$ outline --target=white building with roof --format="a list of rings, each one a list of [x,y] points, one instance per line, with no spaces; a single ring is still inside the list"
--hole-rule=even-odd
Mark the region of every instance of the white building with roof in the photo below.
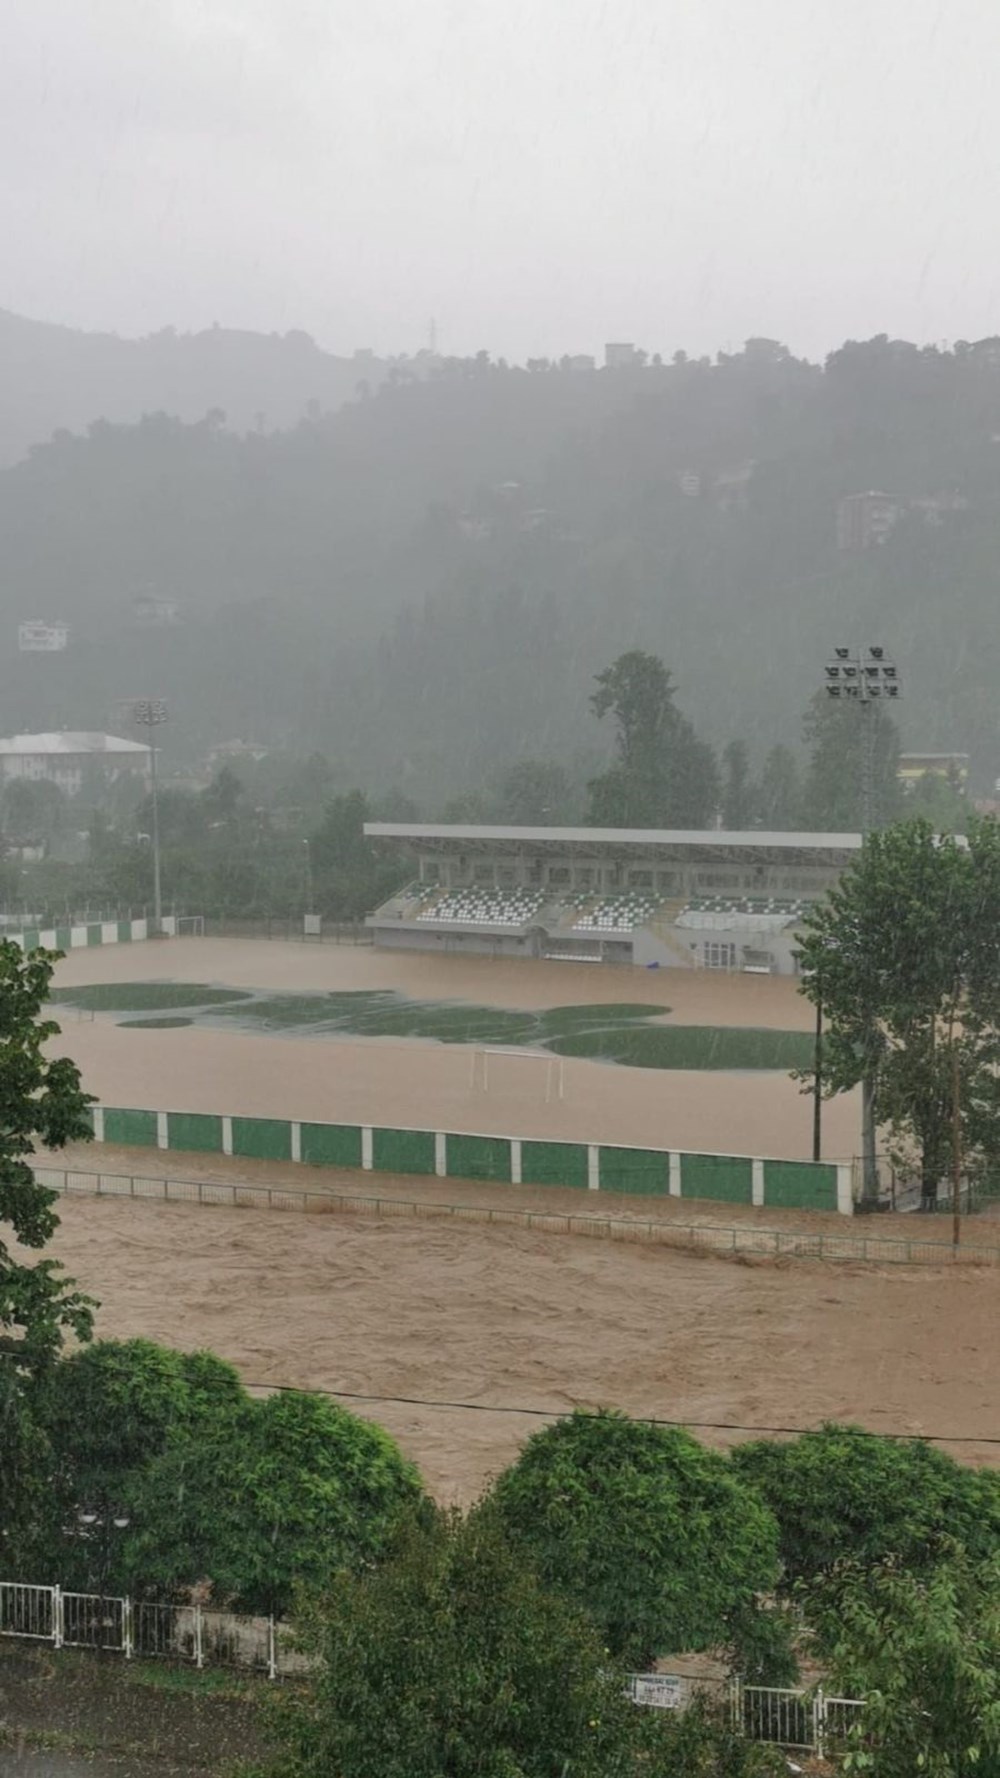
[[[22,734],[0,739],[0,784],[21,780],[54,782],[68,796],[79,794],[86,774],[96,769],[109,783],[124,776],[149,773],[150,749],[146,744],[107,734],[81,731],[64,731],[44,734]]]

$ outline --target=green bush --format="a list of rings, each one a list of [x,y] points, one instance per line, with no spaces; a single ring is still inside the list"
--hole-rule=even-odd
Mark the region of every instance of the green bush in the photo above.
[[[380,1557],[395,1524],[423,1498],[419,1475],[384,1431],[320,1397],[302,1393],[279,1393],[260,1401],[244,1400],[214,1420],[179,1430],[147,1468],[134,1495],[136,1529],[133,1559],[148,1584],[208,1579],[216,1598],[237,1610],[281,1615],[289,1609],[296,1586],[324,1586],[335,1570]]]
[[[825,1572],[847,1558],[867,1565],[895,1555],[908,1568],[919,1568],[932,1560],[943,1535],[960,1541],[974,1557],[985,1557],[1000,1548],[1000,1483],[992,1474],[968,1469],[925,1442],[886,1439],[853,1426],[828,1424],[822,1430],[785,1443],[757,1441],[736,1447],[730,1459],[735,1470],[766,1502],[778,1523],[780,1553],[785,1584]]]
[[[530,1438],[517,1462],[497,1480],[493,1494],[505,1525],[529,1553],[542,1579],[591,1613],[613,1655],[637,1667],[663,1653],[700,1649],[726,1640],[735,1617],[751,1610],[758,1594],[772,1588],[777,1572],[777,1528],[769,1510],[731,1468],[726,1458],[703,1447],[686,1432],[630,1420],[618,1413],[576,1413]]]

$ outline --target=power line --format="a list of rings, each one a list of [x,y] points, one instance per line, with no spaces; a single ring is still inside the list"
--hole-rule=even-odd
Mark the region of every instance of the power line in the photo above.
[[[413,1397],[343,1389],[338,1390],[318,1385],[307,1386],[280,1382],[251,1380],[240,1376],[245,1389],[265,1392],[318,1395],[337,1400],[365,1402],[388,1406],[405,1406],[452,1411],[537,1418],[551,1421],[565,1417],[567,1410],[546,1409],[533,1405],[493,1404],[437,1398]],[[822,1427],[803,1425],[774,1425],[635,1414],[628,1416],[640,1423],[684,1430],[728,1432],[778,1436],[820,1436]],[[896,1442],[917,1442],[952,1445],[977,1444],[1000,1448],[1000,1435],[981,1434],[953,1435],[922,1432],[878,1431],[862,1428],[873,1436]],[[17,1353],[0,1350],[0,1357],[17,1362]],[[576,1409],[595,1418],[600,1410]]]
[[[475,1413],[510,1415],[554,1420],[564,1417],[566,1410],[548,1410],[537,1406],[501,1405],[444,1399],[398,1396],[351,1390],[338,1390],[317,1386],[305,1388],[293,1384],[250,1381],[243,1379],[245,1388],[279,1393],[307,1393],[342,1400],[349,1400],[384,1405],[400,1405]],[[819,1435],[822,1429],[815,1426],[770,1425],[682,1418],[678,1419],[649,1415],[634,1415],[630,1417],[643,1423],[681,1429],[796,1436]],[[889,1431],[872,1434],[892,1441],[1000,1446],[1000,1435],[951,1435]],[[578,1410],[596,1416],[597,1410]]]

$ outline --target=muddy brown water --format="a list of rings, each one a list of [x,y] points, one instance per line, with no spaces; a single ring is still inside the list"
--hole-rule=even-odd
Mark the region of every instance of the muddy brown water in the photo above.
[[[411,1040],[295,1037],[240,1030],[123,1028],[109,1017],[81,1018],[68,1008],[53,1048],[78,1060],[87,1088],[110,1105],[370,1123],[799,1158],[811,1156],[811,1101],[782,1073],[649,1070],[567,1058],[557,1067],[563,1096],[557,1097],[550,1061],[520,1052],[489,1055],[486,1092],[470,1047]],[[57,980],[66,986],[105,981],[172,980],[287,991],[393,988],[410,997],[528,1008],[621,1001],[667,1004],[676,1023],[808,1028],[812,1014],[790,978],[764,978],[506,960],[467,959],[266,941],[183,940],[73,952],[59,966]],[[854,1094],[824,1108],[825,1154],[844,1159],[856,1151],[860,1109]]]
[[[471,1500],[544,1421],[519,1409],[563,1413],[575,1405],[614,1405],[632,1413],[713,1425],[698,1435],[723,1445],[739,1435],[719,1423],[766,1428],[815,1425],[827,1418],[856,1420],[875,1430],[950,1435],[970,1442],[947,1447],[969,1462],[993,1462],[999,1453],[979,1439],[1000,1435],[1000,1385],[995,1360],[999,1276],[987,1268],[836,1266],[800,1261],[743,1264],[679,1252],[487,1226],[315,1216],[83,1198],[62,1200],[55,1252],[102,1305],[97,1329],[105,1338],[141,1335],[186,1348],[207,1346],[236,1363],[248,1383],[350,1391],[382,1399],[346,1403],[389,1429],[441,1499]],[[469,1404],[464,1407],[429,1406],[399,1398]]]
[[[206,1345],[238,1364],[247,1383],[352,1391],[378,1399],[348,1403],[383,1424],[417,1463],[440,1499],[470,1501],[544,1421],[522,1411],[605,1405],[704,1426],[698,1436],[724,1445],[750,1427],[814,1426],[826,1417],[859,1421],[874,1430],[951,1435],[953,1454],[973,1462],[996,1461],[1000,1419],[995,1332],[1000,1274],[987,1268],[835,1266],[803,1261],[741,1263],[509,1228],[78,1199],[63,1200],[55,1252],[102,1305],[97,1330],[106,1337],[146,1336],[187,1348]],[[776,1154],[809,1154],[810,1107],[780,1075],[669,1074],[566,1061],[563,1099],[547,1103],[539,1083],[497,1070],[494,1094],[472,1093],[467,1050],[421,1043],[304,1040],[192,1029],[142,1032],[66,1017],[59,1048],[80,1060],[87,1085],[110,1103],[298,1117],[366,1120]],[[62,982],[169,979],[280,989],[393,987],[415,996],[523,1006],[641,999],[670,1005],[678,1021],[794,1027],[810,1015],[789,981],[417,957],[263,942],[198,940],[75,953],[59,967]],[[325,1176],[311,1170],[203,1157],[87,1152],[81,1165],[144,1171],[318,1184]],[[845,1227],[839,1218],[620,1199],[615,1213]],[[449,1182],[447,1196],[463,1198],[591,1208],[587,1193],[530,1192]],[[827,1112],[830,1152],[851,1153],[858,1113],[848,1101]],[[364,1176],[364,1188],[389,1195],[441,1191],[444,1185]],[[924,1219],[901,1219],[908,1234]]]

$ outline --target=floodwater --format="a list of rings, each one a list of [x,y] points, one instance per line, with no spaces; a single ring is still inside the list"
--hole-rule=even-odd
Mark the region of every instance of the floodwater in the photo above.
[[[526,1053],[490,1053],[486,1072],[469,1047],[390,1039],[316,1039],[194,1027],[140,1030],[62,1012],[63,1034],[52,1047],[77,1059],[87,1088],[107,1104],[559,1138],[799,1159],[811,1156],[812,1102],[782,1073],[635,1070],[571,1057],[557,1063]],[[65,986],[107,981],[170,980],[294,992],[391,988],[416,999],[468,1000],[472,1004],[532,1008],[627,1001],[669,1006],[676,1023],[808,1029],[813,1014],[790,978],[762,978],[695,972],[448,957],[285,942],[194,939],[76,951],[59,964],[57,981]],[[824,1107],[824,1154],[846,1159],[857,1151],[860,1110],[855,1094]]]
[[[533,1430],[577,1403],[684,1421],[722,1445],[750,1430],[814,1425],[828,1417],[852,1419],[880,1431],[950,1435],[956,1456],[986,1463],[998,1453],[982,1440],[1000,1434],[1000,1386],[993,1357],[998,1274],[992,1269],[720,1260],[676,1251],[501,1227],[64,1198],[55,1252],[100,1304],[99,1335],[142,1336],[188,1348],[207,1346],[238,1364],[247,1384],[353,1392],[347,1405],[379,1421],[396,1437],[442,1500],[472,1500]],[[559,1097],[545,1061],[491,1055],[488,1092],[474,1076],[471,1050],[417,1042],[299,1039],[193,1028],[139,1031],[67,1014],[59,1048],[80,1060],[87,1086],[111,1104],[500,1131],[796,1156],[809,1154],[811,1106],[783,1076],[656,1072],[565,1060]],[[398,955],[338,947],[198,940],[75,953],[58,967],[62,983],[165,979],[279,990],[394,988],[411,996],[533,1007],[627,1000],[669,1005],[680,1022],[807,1027],[810,1012],[791,981]],[[323,1176],[304,1169],[144,1152],[142,1170],[284,1178],[319,1187]],[[747,1207],[618,1201],[616,1211],[669,1216],[754,1216]],[[828,1154],[852,1152],[858,1109],[849,1100],[827,1110]],[[139,1157],[90,1152],[78,1164],[130,1172]],[[440,1190],[444,1182],[379,1181],[386,1195]],[[813,1220],[803,1212],[769,1212],[766,1221]],[[479,1199],[498,1188],[461,1186],[460,1196]],[[554,1207],[565,1194],[532,1193]]]
[[[577,1404],[713,1425],[698,1435],[721,1445],[740,1435],[717,1423],[774,1428],[815,1425],[826,1418],[851,1419],[878,1431],[944,1434],[970,1441],[945,1447],[968,1461],[995,1461],[1000,1453],[977,1440],[1000,1434],[1000,1384],[995,1365],[996,1272],[992,1268],[835,1265],[803,1261],[742,1263],[654,1248],[491,1226],[214,1209],[150,1202],[64,1198],[54,1252],[101,1303],[97,1332],[104,1337],[142,1336],[188,1348],[206,1345],[238,1365],[247,1383],[349,1391],[382,1399],[345,1402],[388,1428],[441,1499],[470,1501],[544,1421],[519,1409],[561,1414]]]

